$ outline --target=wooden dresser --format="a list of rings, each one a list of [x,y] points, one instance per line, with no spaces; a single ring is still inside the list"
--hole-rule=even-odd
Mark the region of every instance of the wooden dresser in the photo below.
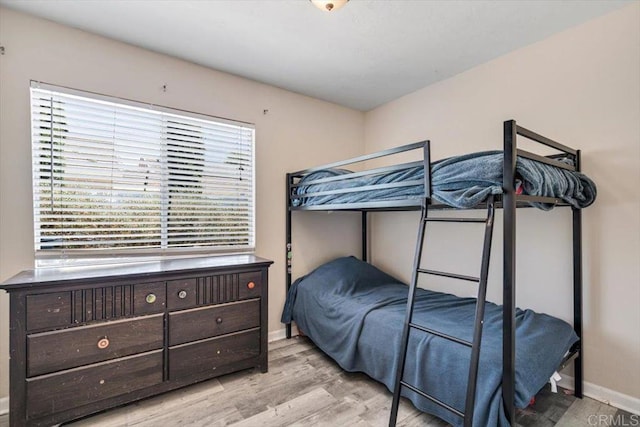
[[[31,270],[23,272],[0,285],[10,295],[10,426],[49,426],[235,371],[253,367],[267,372],[267,323],[268,269],[272,262],[250,255],[182,259],[104,267]]]

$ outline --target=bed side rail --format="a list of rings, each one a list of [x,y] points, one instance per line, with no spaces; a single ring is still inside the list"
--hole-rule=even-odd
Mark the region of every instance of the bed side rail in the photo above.
[[[579,171],[578,158],[578,150],[574,149],[516,124],[516,122],[512,120],[504,123],[512,122],[515,129],[516,136],[521,136],[545,146],[561,152],[561,154],[556,154],[544,156],[517,148],[517,142],[513,139],[513,146],[517,155],[518,156],[526,158],[553,166],[564,169],[574,171]],[[566,163],[561,160],[569,157],[573,164]]]
[[[318,196],[397,188],[419,185],[424,185],[425,190],[424,197],[428,199],[431,195],[431,181],[430,173],[425,173],[422,179],[391,183],[377,184],[347,188],[335,189],[312,193],[300,192],[292,191],[301,185],[306,186],[334,182],[347,182],[354,179],[377,175],[410,168],[419,167],[430,172],[430,142],[426,140],[376,152],[352,158],[294,172],[287,174],[287,181],[288,207],[292,206],[294,200],[311,196]],[[388,157],[415,150],[422,150],[422,160],[395,164],[388,166],[371,168],[359,171],[347,172],[339,175],[314,179],[305,179],[303,183],[299,180],[314,172],[338,168],[379,158]],[[330,207],[338,208],[347,206],[354,209],[374,208],[378,207],[393,206],[393,202],[386,202],[379,206],[373,202],[368,202],[362,206],[358,204],[343,204]],[[328,210],[328,205],[317,209]],[[409,204],[415,205],[415,201]]]
[[[425,148],[429,142],[427,140],[418,142],[397,147],[376,152],[352,158],[319,166],[290,173],[291,176],[296,177],[300,177],[313,172],[325,169],[329,169],[336,168],[365,161],[409,151]]]

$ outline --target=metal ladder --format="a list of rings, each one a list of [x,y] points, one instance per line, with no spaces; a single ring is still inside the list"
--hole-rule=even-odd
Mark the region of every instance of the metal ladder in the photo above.
[[[401,341],[401,352],[397,368],[389,425],[391,427],[396,425],[397,415],[402,387],[409,389],[421,396],[455,414],[463,419],[465,427],[472,426],[475,398],[476,384],[480,351],[489,265],[495,209],[494,197],[490,196],[487,201],[487,218],[428,218],[428,205],[423,205],[417,240],[413,273],[408,295],[406,316]],[[404,370],[406,360],[410,329],[414,329],[431,334],[464,346],[471,348],[471,357],[465,403],[465,411],[461,412],[457,409],[428,394],[403,380]],[[419,274],[428,274],[475,282],[479,283],[476,306],[474,326],[473,341],[469,342],[431,329],[425,326],[413,323],[414,302]],[[484,239],[480,278],[420,268],[426,226],[427,222],[485,223]]]

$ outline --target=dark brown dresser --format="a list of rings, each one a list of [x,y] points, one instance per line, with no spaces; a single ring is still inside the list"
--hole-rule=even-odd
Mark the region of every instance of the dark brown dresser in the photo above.
[[[267,372],[267,335],[268,269],[272,262],[251,255],[180,259],[113,266],[31,270],[22,272],[0,285],[10,295],[10,426],[49,426],[235,371],[252,368]]]

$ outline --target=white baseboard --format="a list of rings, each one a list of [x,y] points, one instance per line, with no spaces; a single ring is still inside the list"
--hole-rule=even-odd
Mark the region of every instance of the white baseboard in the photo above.
[[[286,328],[285,328],[278,330],[269,332],[268,335],[268,342],[271,342],[279,340],[286,338]],[[294,336],[298,335],[298,330],[295,324],[293,325],[292,326],[292,336]]]
[[[8,413],[9,411],[9,397],[3,397],[1,398],[0,399],[0,415],[3,415]]]
[[[585,381],[583,384],[583,394],[588,397],[626,411],[635,414],[640,415],[640,399]],[[561,374],[563,379],[557,384],[562,387],[573,390],[575,389],[575,382],[573,377]]]

